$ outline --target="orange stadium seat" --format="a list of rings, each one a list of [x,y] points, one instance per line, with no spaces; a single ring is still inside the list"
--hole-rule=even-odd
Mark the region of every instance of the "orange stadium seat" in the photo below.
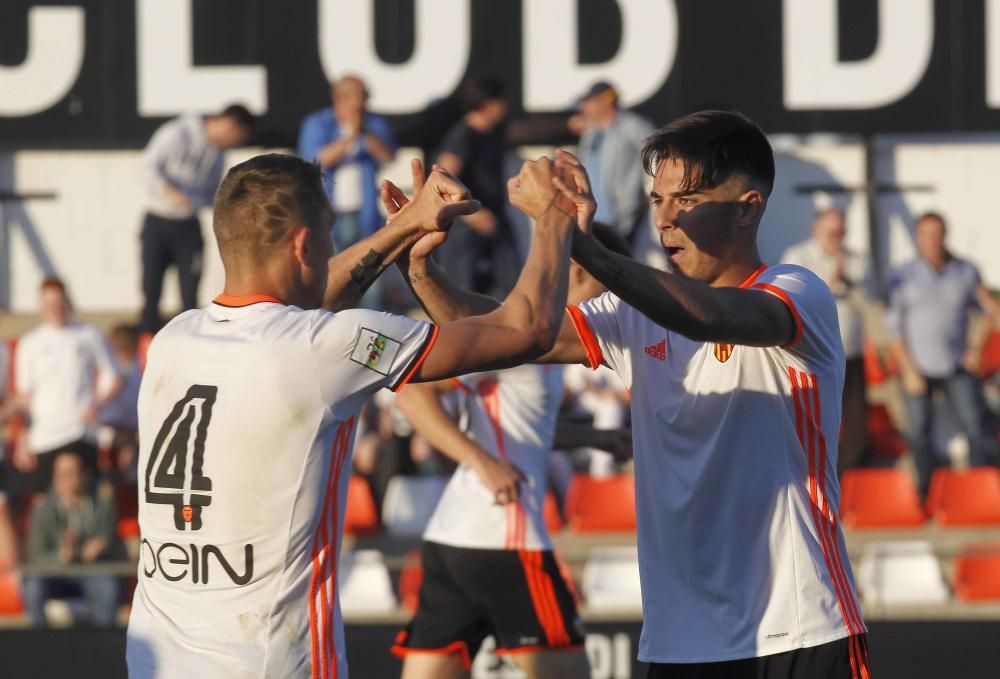
[[[905,472],[897,469],[857,469],[845,472],[842,481],[842,490],[840,512],[844,524],[853,528],[917,527],[925,523],[926,518],[921,508],[915,484]]]
[[[955,561],[954,590],[957,598],[966,601],[995,600],[1000,599],[1000,546],[995,545],[988,547],[982,547],[959,556]]]
[[[893,423],[891,416],[885,405],[881,404],[872,404],[867,407],[867,430],[870,449],[873,455],[880,457],[897,458],[903,455],[907,449],[907,445],[904,439]]]
[[[140,532],[138,519],[134,517],[123,517],[118,520],[117,525],[117,531],[118,535],[122,540],[126,541],[140,537]]]
[[[561,515],[555,495],[551,491],[546,494],[543,507],[543,517],[547,527],[550,532],[556,532],[561,530],[564,526],[564,521]]]
[[[0,616],[9,615],[21,615],[24,611],[24,607],[17,575],[13,570],[9,570],[13,564],[6,562],[0,562]]]
[[[137,349],[138,362],[141,370],[144,370],[149,346],[153,338],[153,333],[145,332],[140,335],[138,340]]]
[[[985,379],[991,377],[1000,370],[1000,331],[994,331],[990,336],[983,348],[980,364],[980,375]]]
[[[863,341],[863,363],[866,383],[870,385],[877,385],[883,383],[886,379],[892,375],[892,371],[886,368],[873,341],[866,336]]]
[[[411,613],[416,611],[419,599],[419,592],[422,585],[423,573],[421,555],[420,550],[412,550],[407,554],[400,573],[399,586],[399,599],[402,607]]]
[[[960,471],[941,469],[936,470],[931,480],[927,503],[927,514],[939,524],[949,526],[991,525],[1000,524],[1000,470],[990,467],[983,467]]]
[[[369,535],[378,531],[379,525],[376,505],[367,481],[363,478],[358,476],[352,476],[349,481],[344,530],[346,534],[363,535]]]
[[[629,475],[624,474],[605,478],[594,478],[585,474],[578,474],[572,480],[567,494],[566,505],[567,523],[571,530],[579,532],[596,532],[635,531],[636,525],[634,479]]]

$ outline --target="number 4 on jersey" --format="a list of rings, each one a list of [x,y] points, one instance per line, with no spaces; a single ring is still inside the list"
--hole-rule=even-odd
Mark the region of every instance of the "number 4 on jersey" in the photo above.
[[[174,507],[174,523],[177,530],[184,530],[188,524],[191,530],[199,530],[202,526],[202,507],[210,505],[212,485],[211,479],[203,475],[204,450],[207,432],[218,390],[215,386],[194,385],[190,387],[184,397],[176,403],[156,436],[145,471],[145,502],[152,504],[168,504]],[[187,479],[189,451],[191,455],[190,480]]]

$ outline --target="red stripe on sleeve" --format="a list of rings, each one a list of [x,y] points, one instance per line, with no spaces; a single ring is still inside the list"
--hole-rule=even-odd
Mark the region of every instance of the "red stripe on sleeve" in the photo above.
[[[569,314],[578,335],[586,351],[586,356],[589,367],[595,370],[604,363],[603,354],[598,341],[582,311],[577,307],[569,304],[566,308]]]

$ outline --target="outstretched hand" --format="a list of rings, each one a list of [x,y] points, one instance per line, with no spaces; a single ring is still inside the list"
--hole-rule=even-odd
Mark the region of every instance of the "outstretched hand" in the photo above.
[[[436,165],[425,180],[422,162],[414,158],[412,165],[414,195],[412,200],[406,197],[405,193],[389,180],[383,182],[381,198],[391,221],[404,214],[427,232],[446,231],[456,217],[472,214],[481,209],[479,201],[472,199],[467,188],[459,180]]]
[[[397,186],[389,180],[384,180],[382,184],[381,199],[388,215],[388,222],[392,222],[408,206],[416,207],[425,188],[431,186],[430,191],[437,194],[439,210],[434,223],[436,227],[428,230],[410,249],[410,260],[425,259],[447,239],[447,231],[454,217],[474,213],[481,207],[478,201],[469,199],[468,189],[443,168],[434,164],[430,178],[425,177],[423,163],[418,159],[412,159],[411,164],[413,195],[412,200]]]
[[[579,160],[573,154],[557,148],[555,164],[557,172],[553,179],[553,183],[566,199],[573,203],[578,227],[585,233],[590,232],[597,204],[593,195],[588,175]]]

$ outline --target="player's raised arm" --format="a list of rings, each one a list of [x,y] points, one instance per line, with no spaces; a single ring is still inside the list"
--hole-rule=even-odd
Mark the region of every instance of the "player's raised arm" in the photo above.
[[[711,285],[694,278],[705,279],[705,273],[696,269],[707,259],[699,256],[709,243],[728,236],[730,242],[740,238],[756,239],[756,230],[765,208],[767,189],[742,173],[732,175],[714,186],[693,187],[685,166],[681,161],[665,159],[660,162],[654,159],[653,166],[657,168],[652,197],[656,227],[673,266],[673,273],[658,270],[606,249],[591,236],[580,229],[575,233],[572,252],[575,260],[622,300],[658,324],[695,340],[722,342],[753,346],[777,346],[790,343],[800,330],[792,311],[780,297],[763,290],[738,287],[743,279],[715,280]],[[586,172],[576,158],[561,151],[557,161],[562,173],[586,185]],[[754,250],[753,257],[726,272],[728,276],[750,276],[761,263]],[[581,203],[593,198],[578,192],[574,199]],[[736,232],[721,234],[724,223]]]
[[[480,209],[479,202],[471,199],[467,189],[458,180],[444,172],[433,172],[424,184],[421,170],[421,182],[424,188],[405,209],[398,209],[386,226],[338,254],[330,260],[327,289],[324,298],[324,308],[333,311],[354,307],[365,292],[379,276],[415,243],[427,234],[439,234],[443,237],[455,216],[471,214]]]
[[[575,226],[575,207],[554,185],[554,163],[545,157],[535,161],[526,161],[519,174],[507,183],[511,202],[536,221],[536,229],[528,258],[515,287],[500,306],[485,315],[473,316],[442,325],[436,342],[414,377],[415,381],[428,381],[488,369],[510,367],[536,359],[552,349],[559,337],[567,296],[570,238]]]
[[[471,316],[487,314],[499,308],[500,302],[488,296],[465,290],[454,284],[431,258],[432,252],[446,240],[447,232],[437,232],[424,235],[413,245],[407,257],[399,257],[396,261],[411,290],[429,316],[437,323],[449,323]],[[569,313],[563,315],[558,336],[552,349],[535,360],[540,363],[581,363],[587,361],[587,352],[580,340]],[[388,181],[383,186],[382,199],[387,211],[392,215],[408,204],[410,200],[394,185]],[[416,199],[424,185],[423,168],[420,162],[415,160],[413,164],[413,183]],[[577,221],[589,222],[594,211],[590,211],[583,214],[577,213]],[[583,210],[583,206],[577,206],[578,212]],[[573,202],[568,200],[564,205],[568,206]],[[570,194],[572,189],[566,189],[565,193]],[[443,171],[435,165],[435,171]]]

